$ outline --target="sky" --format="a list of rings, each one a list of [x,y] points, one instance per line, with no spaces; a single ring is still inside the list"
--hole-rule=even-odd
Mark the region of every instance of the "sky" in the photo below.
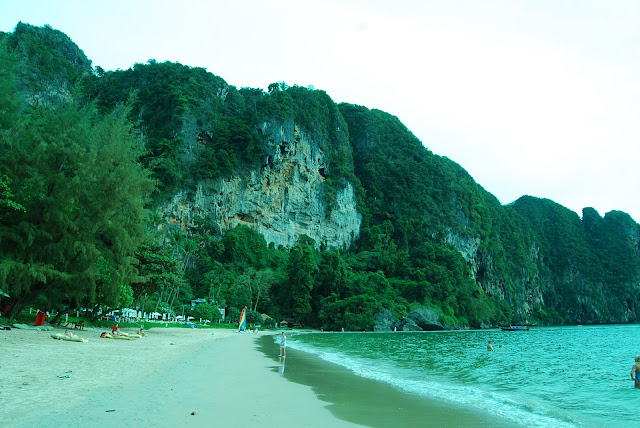
[[[38,26],[47,24],[67,34],[96,65],[108,70],[125,69],[152,59],[205,68],[237,87],[263,88],[277,81],[324,90],[336,102],[346,102],[383,110],[398,117],[430,151],[459,163],[482,186],[506,205],[524,195],[548,198],[582,215],[582,207],[593,207],[602,215],[612,210],[624,211],[640,222],[640,167],[640,1],[529,0],[394,0],[261,1],[257,0],[165,1],[3,0],[0,6],[0,31],[11,32],[19,21]]]

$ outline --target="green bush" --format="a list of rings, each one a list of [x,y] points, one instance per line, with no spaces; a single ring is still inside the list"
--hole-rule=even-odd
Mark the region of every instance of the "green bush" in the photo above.
[[[221,315],[219,311],[218,307],[208,303],[199,303],[192,309],[191,314],[196,320],[202,319],[203,320],[208,320],[212,322],[216,322],[221,319]]]

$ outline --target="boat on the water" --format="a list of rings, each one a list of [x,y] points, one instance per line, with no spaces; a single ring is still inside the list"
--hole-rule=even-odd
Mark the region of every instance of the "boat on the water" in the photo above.
[[[504,331],[528,331],[530,327],[526,326],[512,326],[514,325],[507,327],[502,327],[500,328]]]

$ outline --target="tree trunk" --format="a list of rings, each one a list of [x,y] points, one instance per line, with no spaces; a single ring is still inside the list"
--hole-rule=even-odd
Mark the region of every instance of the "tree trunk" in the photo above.
[[[173,306],[173,304],[179,292],[179,287],[176,287],[175,292],[174,292],[172,297],[171,302],[169,305],[169,306],[172,310]],[[167,303],[169,303],[168,300]]]
[[[257,307],[261,291],[261,288],[258,289],[258,294],[256,298],[255,304],[254,311],[257,311]]]
[[[25,305],[25,300],[28,293],[25,293],[18,295],[11,305],[7,316],[10,319],[12,319],[19,315],[21,311]]]
[[[96,304],[91,311],[90,319],[91,321],[95,321],[97,320],[99,315],[100,315],[100,311],[101,305],[97,304]]]
[[[148,295],[145,291],[144,294],[139,297],[138,301],[142,310],[143,313],[146,312],[146,303],[148,299],[149,296]]]
[[[57,323],[58,321],[62,316],[63,315],[71,312],[71,308],[69,307],[65,309],[58,312],[54,317],[54,318],[49,321],[49,323],[53,325]]]
[[[165,287],[164,283],[161,290],[160,289],[160,294],[158,298],[154,312],[158,312],[159,303],[161,302],[163,297]]]

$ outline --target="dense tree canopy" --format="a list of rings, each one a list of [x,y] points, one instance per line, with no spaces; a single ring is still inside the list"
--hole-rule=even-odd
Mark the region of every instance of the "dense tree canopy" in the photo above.
[[[0,285],[17,298],[13,308],[18,311],[22,303],[44,294],[49,305],[59,308],[91,303],[99,297],[104,303],[116,305],[121,290],[135,274],[132,264],[133,253],[145,233],[146,202],[154,185],[148,174],[137,161],[141,153],[139,140],[126,117],[126,110],[122,105],[107,115],[99,115],[92,107],[70,102],[54,109],[36,105],[16,114],[16,120],[0,131],[3,136],[0,146],[2,174],[11,180],[14,201],[7,201],[14,210],[4,211],[0,228]]]
[[[176,311],[191,307],[191,299],[205,299],[192,309],[199,317],[215,320],[218,308],[226,308],[227,319],[236,322],[242,307],[248,307],[251,324],[267,319],[329,329],[371,330],[376,314],[385,313],[399,320],[416,308],[430,308],[444,325],[478,327],[523,322],[548,324],[639,321],[640,227],[626,214],[615,210],[603,216],[586,207],[582,217],[552,201],[526,196],[504,207],[458,164],[430,152],[396,116],[352,104],[335,104],[325,92],[278,82],[262,89],[236,88],[201,68],[151,60],[123,71],[92,70],[84,53],[59,31],[19,24],[13,33],[0,35],[0,288],[10,291],[14,312],[27,303],[61,309],[132,305],[148,311]],[[359,238],[351,248],[333,252],[303,235],[292,248],[276,247],[247,225],[225,230],[204,211],[194,211],[182,222],[168,222],[162,209],[165,201],[180,191],[193,201],[197,185],[215,180],[246,175],[268,165],[267,151],[271,136],[263,133],[265,122],[292,123],[314,139],[326,155],[327,164],[318,172],[324,184],[324,203],[331,207],[346,181],[354,187],[362,222]]]

